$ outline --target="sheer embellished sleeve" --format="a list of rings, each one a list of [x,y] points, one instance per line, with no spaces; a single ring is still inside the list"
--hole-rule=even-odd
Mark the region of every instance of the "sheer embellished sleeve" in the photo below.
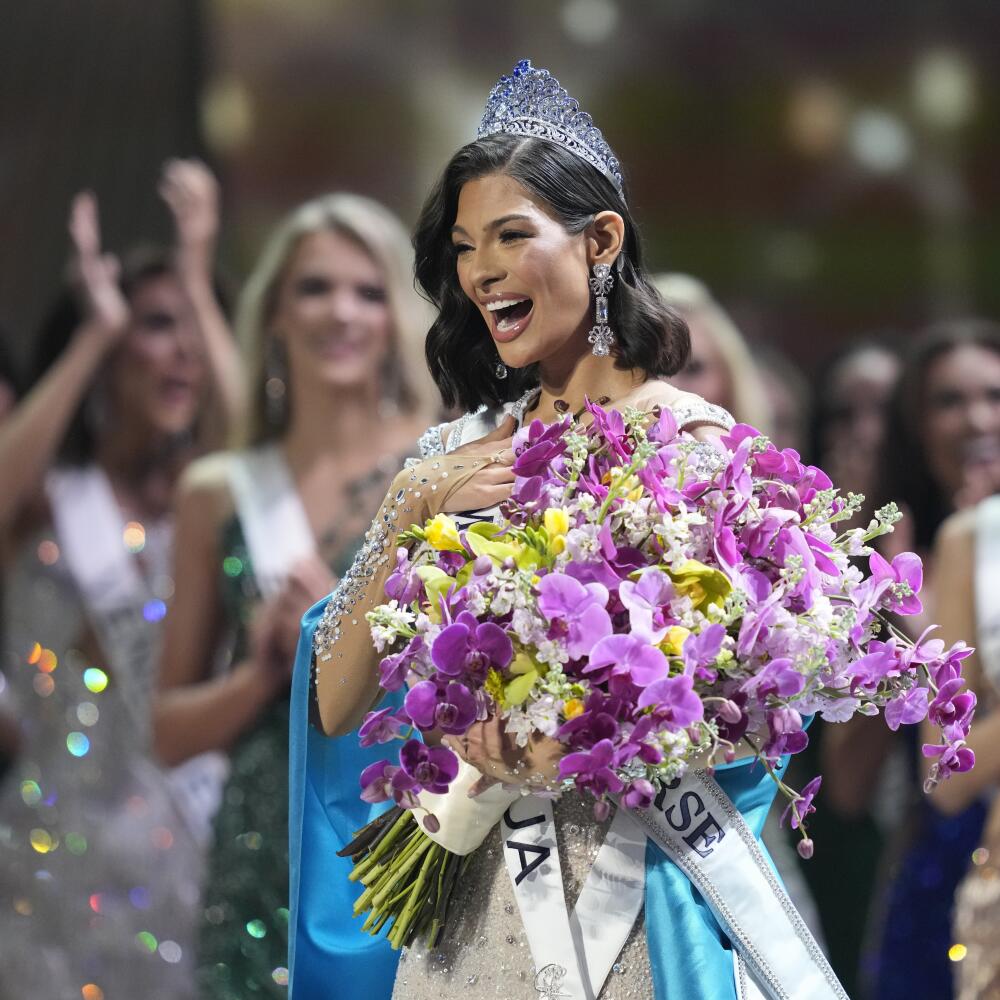
[[[374,648],[365,614],[386,600],[383,587],[395,564],[396,540],[400,532],[439,513],[450,496],[491,459],[483,456],[432,454],[398,473],[352,564],[329,599],[314,636],[310,717],[326,734],[338,734],[355,729],[379,696],[377,667],[380,657]]]
[[[725,431],[731,430],[735,423],[734,418],[726,409],[720,406],[699,398],[695,398],[689,401],[682,402],[671,407],[678,429],[689,430],[703,426],[718,427]]]

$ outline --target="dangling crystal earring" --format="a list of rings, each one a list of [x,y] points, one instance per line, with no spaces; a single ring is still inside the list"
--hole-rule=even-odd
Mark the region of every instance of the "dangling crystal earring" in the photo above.
[[[494,366],[494,374],[497,379],[500,380],[506,379],[508,375],[508,370],[506,365],[498,358]]]
[[[588,336],[588,341],[592,346],[592,353],[596,356],[608,356],[615,339],[612,331],[608,326],[608,297],[614,281],[609,264],[594,264],[593,275],[589,280],[590,287],[595,296],[595,324]]]

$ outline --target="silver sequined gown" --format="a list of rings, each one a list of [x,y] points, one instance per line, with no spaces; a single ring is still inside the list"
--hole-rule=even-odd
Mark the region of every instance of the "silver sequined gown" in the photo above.
[[[8,565],[4,586],[3,633],[4,658],[0,672],[0,702],[20,721],[22,748],[0,783],[0,999],[10,1000],[79,1000],[84,985],[98,986],[108,1000],[190,1000],[194,990],[192,968],[202,855],[177,810],[163,773],[149,758],[148,734],[140,727],[148,706],[124,695],[125,690],[146,698],[151,687],[160,622],[141,622],[149,650],[126,679],[119,649],[95,663],[78,649],[87,627],[82,600],[62,560],[43,562],[38,554],[55,536],[49,527],[25,540]],[[169,525],[147,524],[144,556],[151,571],[165,573],[169,565]],[[50,675],[29,663],[26,655],[36,641],[59,657]],[[111,678],[105,690],[87,690],[84,668],[104,666]],[[136,649],[136,635],[130,635],[128,649]]]
[[[439,947],[429,952],[422,943],[403,951],[392,1000],[496,1000],[539,1000],[540,994],[534,987],[535,969],[503,857],[498,826],[474,855],[453,899],[445,939]],[[557,802],[554,809],[567,909],[572,909],[601,846],[611,820],[596,824],[591,807],[576,795],[568,795]],[[644,917],[641,913],[599,996],[599,1000],[652,1000],[652,982],[647,947]]]

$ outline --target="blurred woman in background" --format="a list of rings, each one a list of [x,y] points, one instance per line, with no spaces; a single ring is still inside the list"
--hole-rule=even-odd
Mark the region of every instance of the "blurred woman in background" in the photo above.
[[[934,608],[948,597],[939,592],[938,565],[930,549],[944,519],[955,510],[972,506],[1000,488],[1000,324],[984,319],[964,319],[937,324],[920,336],[906,358],[892,399],[882,461],[883,485],[877,505],[895,499],[906,516],[884,542],[887,557],[909,549],[925,558],[925,613],[902,620],[908,629],[920,630],[932,621]],[[906,841],[890,869],[877,951],[872,968],[873,994],[883,1000],[911,1000],[915,995],[947,999],[952,996],[951,915],[955,890],[980,840],[985,808],[978,800],[953,815],[943,815],[919,791],[923,778],[915,772],[920,753],[916,745],[908,746],[907,760],[914,772],[910,784],[913,802],[910,819],[904,826]],[[839,749],[839,766],[854,777],[852,794],[861,802],[871,801],[879,774],[869,761],[886,757],[887,749],[873,728],[859,729]],[[948,550],[939,549],[947,575]]]
[[[691,338],[691,352],[688,362],[682,371],[671,377],[671,383],[680,389],[697,394],[729,411],[737,421],[752,425],[767,435],[771,429],[771,414],[765,387],[745,340],[731,318],[713,297],[705,284],[691,276],[679,273],[667,273],[654,276],[653,283],[663,299],[681,314],[687,323]]]
[[[864,495],[867,503],[853,523],[867,524],[875,508],[875,496],[881,476],[880,460],[886,435],[889,405],[900,373],[901,363],[899,352],[888,339],[865,337],[855,341],[828,361],[817,381],[816,403],[812,423],[812,460],[826,471],[844,494],[851,492]]]
[[[1000,713],[996,712],[1000,691],[1000,496],[991,496],[975,507],[953,514],[941,528],[935,546],[938,586],[933,618],[941,625],[941,638],[947,642],[962,639],[975,644],[975,652],[962,664],[968,687],[977,694],[976,719],[967,744],[977,757],[975,769],[938,784],[932,793],[933,804],[946,815],[960,815],[976,802],[992,802],[979,846],[964,858],[966,873],[956,894],[950,954],[956,978],[956,1000],[990,1000],[1000,995],[1000,802],[995,793],[1000,784]],[[925,773],[930,771],[934,761],[925,759]]]
[[[174,599],[167,625],[155,719],[156,747],[168,765],[209,750],[229,750],[232,769],[216,824],[204,901],[199,961],[200,995],[215,1000],[242,1000],[249,995],[284,997],[288,940],[288,689],[301,615],[334,587],[337,576],[347,568],[402,456],[411,454],[432,410],[421,346],[430,318],[412,286],[412,255],[404,228],[383,206],[359,196],[336,193],[297,208],[274,232],[242,294],[237,323],[252,375],[252,408],[247,446],[198,461],[184,477],[178,501]],[[358,765],[336,773],[316,793],[333,812],[343,812],[349,832],[368,820],[368,806],[358,798]],[[396,961],[384,941],[365,941],[349,926],[361,977],[364,963],[376,964],[390,985]],[[333,876],[315,890],[336,894],[340,882]],[[354,736],[348,752],[362,756]],[[337,991],[327,982],[315,989]]]
[[[79,309],[67,295],[42,334],[45,371],[0,427],[0,518],[10,542],[4,592],[7,693],[21,728],[21,747],[2,790],[1,878],[17,916],[5,924],[0,974],[14,996],[70,996],[91,982],[110,995],[178,1000],[189,996],[200,855],[195,833],[205,769],[200,764],[168,779],[148,757],[150,692],[165,601],[169,596],[170,504],[175,481],[189,459],[217,441],[240,409],[240,363],[214,295],[211,270],[218,219],[215,180],[201,164],[173,161],[166,169],[161,187],[178,229],[176,253],[147,253],[123,265],[101,251],[96,198],[82,193],[73,203],[70,221]]]
[[[876,891],[884,843],[898,831],[908,780],[904,746],[895,747],[891,767],[885,766],[877,795],[870,788],[859,796],[857,762],[852,756],[852,742],[868,739],[868,730],[885,729],[879,720],[859,718],[842,725],[817,721],[802,763],[823,776],[823,807],[815,816],[816,837],[824,846],[822,862],[801,865],[821,913],[830,959],[849,996],[858,994],[859,971],[870,907]],[[874,493],[879,479],[881,451],[885,439],[889,401],[899,373],[900,357],[887,339],[863,337],[830,358],[816,380],[809,460],[825,470],[844,495],[852,491],[868,498],[852,525],[867,525],[875,508]],[[871,738],[878,742],[882,733],[872,732]]]

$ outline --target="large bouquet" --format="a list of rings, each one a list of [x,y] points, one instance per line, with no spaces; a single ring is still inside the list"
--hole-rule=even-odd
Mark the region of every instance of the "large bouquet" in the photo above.
[[[815,714],[834,722],[881,713],[891,730],[929,718],[941,731],[941,743],[923,747],[933,762],[932,781],[972,767],[974,757],[965,744],[976,697],[962,690],[960,662],[971,650],[923,635],[915,644],[893,625],[892,617],[920,612],[921,563],[912,553],[887,561],[868,546],[900,517],[894,505],[881,509],[866,528],[845,528],[864,498],[839,495],[826,475],[743,424],[711,443],[679,432],[671,413],[618,412],[588,404],[592,424],[534,422],[514,438],[516,484],[498,523],[476,522],[463,529],[441,514],[405,533],[383,604],[368,615],[386,692],[409,686],[402,708],[370,712],[360,732],[364,745],[402,739],[398,757],[371,765],[361,777],[364,799],[396,804],[345,848],[366,888],[355,909],[373,934],[391,922],[389,938],[396,948],[425,931],[432,945],[440,936],[463,858],[443,846],[441,823],[474,825],[461,813],[437,816],[450,798],[469,802],[463,789],[443,799],[461,769],[452,750],[417,739],[417,733],[464,734],[475,722],[499,715],[509,736],[522,746],[541,734],[564,745],[557,776],[520,775],[529,790],[592,795],[597,819],[606,818],[612,802],[629,809],[649,808],[660,787],[689,769],[753,753],[789,800],[784,817],[801,832],[800,855],[813,853],[806,822],[821,780],[817,777],[796,793],[777,776],[777,762],[807,746],[806,719]],[[476,834],[479,843],[498,819],[509,796]]]

